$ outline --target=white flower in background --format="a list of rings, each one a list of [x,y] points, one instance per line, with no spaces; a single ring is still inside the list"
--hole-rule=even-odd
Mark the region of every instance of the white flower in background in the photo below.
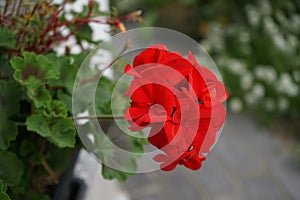
[[[227,59],[225,63],[227,69],[234,74],[238,75],[242,75],[246,73],[246,65],[242,62],[240,60],[234,59]]]
[[[72,46],[70,50],[70,53],[73,54],[80,54],[82,51],[81,46],[77,44],[76,44],[72,45]]]
[[[293,71],[293,78],[294,78],[296,82],[300,82],[300,72],[298,69],[297,71]]]
[[[252,5],[247,5],[245,8],[247,15],[248,20],[251,25],[255,27],[258,25],[261,17],[261,14],[259,10],[257,10],[257,8]]]
[[[211,31],[207,39],[208,39],[209,42],[210,40],[210,44],[213,49],[218,52],[223,52],[225,46],[224,43],[223,36],[224,32],[220,24],[215,23],[211,25]]]
[[[264,97],[265,93],[265,88],[262,84],[258,83],[257,83],[253,86],[252,90],[252,94],[254,99],[258,99]]]
[[[258,65],[257,65],[254,70],[254,73],[257,78],[257,79],[267,81],[265,82],[271,83],[275,82],[275,81],[277,78],[276,72],[274,68],[272,66]]]
[[[225,68],[227,68],[227,64],[229,59],[227,56],[221,55],[219,57],[218,55],[215,59],[216,63],[220,66],[219,67],[227,69]]]
[[[240,41],[244,43],[248,43],[250,40],[250,34],[248,32],[244,31],[240,31],[238,35]]]
[[[289,34],[287,38],[287,40],[291,49],[291,51],[292,49],[294,53],[296,51],[298,46],[299,46],[299,41],[295,35],[291,34]]]
[[[294,83],[291,76],[287,73],[282,73],[280,77],[277,86],[278,84],[277,91],[283,94],[287,94],[288,96],[293,97],[297,96],[299,94],[299,90],[298,86]]]
[[[281,34],[277,33],[279,34],[273,35],[273,39],[274,43],[277,47],[283,51],[288,52],[286,51],[290,52],[294,51],[293,50],[282,34]]]
[[[76,36],[71,36],[67,41],[61,42],[59,46],[55,46],[53,49],[58,56],[64,55],[65,53],[66,47],[71,47],[72,52],[73,54],[73,52],[72,48],[76,45],[76,41],[77,41],[75,37]],[[65,29],[64,28],[65,34],[70,30]],[[75,47],[75,51],[76,53],[76,48],[78,47]]]
[[[70,13],[66,13],[64,16],[66,20],[70,21],[74,19],[74,15]]]
[[[277,105],[278,105],[278,109],[281,111],[286,111],[289,107],[289,103],[288,99],[284,97],[280,97],[278,100]]]
[[[265,17],[263,20],[265,30],[271,35],[275,45],[280,49],[284,51],[286,51],[293,52],[293,48],[289,41],[287,41],[282,33],[281,32],[283,31],[279,31],[279,29],[278,25],[277,25],[272,17],[268,16],[269,17]],[[284,25],[286,25],[285,23]],[[293,40],[292,42],[294,42]]]
[[[92,70],[94,70],[98,71],[102,70],[110,64],[108,63],[111,63],[113,59],[113,57],[112,53],[107,50],[103,49],[98,49],[95,54],[95,55],[90,58],[90,66]],[[103,75],[107,77],[108,78],[113,79],[113,71],[110,67],[109,69],[106,69]]]
[[[273,111],[275,109],[276,103],[275,105],[275,100],[272,98],[267,98],[264,103],[265,103],[265,108],[269,111]]]
[[[256,83],[253,87],[251,91],[244,96],[245,100],[249,105],[253,105],[255,104],[264,97],[265,93],[265,88],[262,84],[258,83]]]
[[[283,11],[279,10],[278,9],[275,13],[276,20],[277,19],[280,23],[281,25],[285,26],[290,23],[289,22],[289,21],[284,14]]]
[[[291,22],[290,24],[293,31],[298,32],[300,31],[300,15],[298,14],[293,14],[295,15],[291,16]]]
[[[278,26],[275,22],[272,17],[268,16],[269,17],[264,17],[263,22],[264,27],[266,31],[272,35],[276,35],[280,33]]]
[[[251,94],[251,92],[247,93],[245,96],[244,94],[244,99],[247,104],[250,105],[254,105],[257,101],[257,99],[254,99]]]
[[[232,97],[229,103],[229,107],[233,112],[238,113],[242,111],[243,107],[243,103],[241,99],[236,97],[233,98]]]
[[[208,52],[212,51],[213,48],[210,40],[208,38],[203,40],[202,39],[201,44],[206,51]]]
[[[272,7],[269,1],[267,0],[261,0],[260,2],[259,0],[259,4],[258,6],[261,13],[265,15],[271,15],[272,13]]]
[[[238,32],[234,35],[237,35],[239,40],[242,44],[240,47],[239,51],[243,53],[245,55],[249,55],[251,52],[251,47],[249,43],[251,38],[250,39],[250,34],[246,31],[244,30],[240,30],[242,31],[236,31]]]
[[[252,86],[253,82],[253,76],[248,70],[246,73],[241,76],[241,88],[245,90],[247,90]]]
[[[58,31],[60,31],[63,36],[66,36],[70,34],[71,33],[70,29],[66,26],[63,26],[59,27]]]

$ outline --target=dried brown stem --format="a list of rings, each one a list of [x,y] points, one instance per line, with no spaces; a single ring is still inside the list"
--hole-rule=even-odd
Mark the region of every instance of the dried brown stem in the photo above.
[[[49,175],[53,182],[53,183],[58,184],[59,181],[56,175],[55,174],[55,173],[44,159],[42,160],[42,164],[45,169]]]
[[[130,40],[128,37],[123,48],[119,53],[117,57],[110,62],[112,63],[108,63],[110,64],[104,68],[97,73],[91,78],[82,80],[80,84],[82,86],[86,84],[94,81],[98,79],[105,71],[106,70],[110,68],[123,54],[130,46]]]

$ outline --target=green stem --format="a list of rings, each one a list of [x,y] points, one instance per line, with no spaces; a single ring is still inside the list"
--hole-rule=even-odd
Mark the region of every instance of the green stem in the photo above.
[[[26,126],[25,122],[18,122],[14,121],[14,124],[18,126]]]
[[[120,115],[114,115],[116,116],[112,115],[91,115],[89,116],[72,116],[72,118],[76,120],[83,119],[124,119],[124,116]]]

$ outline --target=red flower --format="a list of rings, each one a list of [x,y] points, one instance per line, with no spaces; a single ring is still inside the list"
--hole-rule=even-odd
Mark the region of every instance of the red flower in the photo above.
[[[145,84],[138,87],[133,92],[129,94],[132,101],[131,103],[131,107],[126,110],[125,115],[125,119],[129,121],[131,125],[130,130],[134,131],[138,131],[151,123],[158,122],[163,122],[170,119],[169,115],[170,116],[173,111],[173,107],[175,106],[175,100],[174,96],[171,91],[163,86],[156,84]],[[158,108],[158,106],[153,106],[157,104],[160,105],[165,109]]]
[[[131,106],[125,113],[125,118],[131,126],[129,130],[137,131],[147,126],[152,127],[147,141],[165,153],[153,157],[156,162],[162,162],[161,168],[168,171],[174,169],[177,164],[185,166],[193,170],[198,170],[205,159],[203,154],[209,152],[216,139],[216,132],[223,126],[226,115],[225,107],[221,104],[229,97],[225,87],[210,70],[198,64],[194,56],[189,51],[188,59],[182,57],[179,53],[173,52],[168,52],[167,48],[163,45],[159,44],[148,48],[135,57],[133,62],[133,66],[127,65],[125,69],[125,73],[133,77],[130,87],[124,95],[131,97]]]

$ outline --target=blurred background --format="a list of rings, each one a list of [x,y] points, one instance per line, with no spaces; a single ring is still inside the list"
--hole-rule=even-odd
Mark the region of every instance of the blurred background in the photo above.
[[[244,111],[253,115],[264,124],[268,125],[288,122],[288,131],[296,133],[300,131],[299,121],[300,101],[299,95],[300,75],[300,47],[299,43],[300,31],[300,2],[296,0],[279,0],[275,1],[263,0],[258,1],[234,0],[229,2],[200,0],[151,0],[146,1],[128,0],[110,2],[116,7],[121,14],[134,10],[141,9],[146,26],[158,26],[173,29],[186,34],[198,41],[209,53],[220,69],[231,96],[229,100],[229,109],[236,113]],[[126,27],[136,27],[132,23]]]
[[[184,33],[198,41],[205,48],[216,63],[223,77],[224,82],[231,96],[228,101],[228,118],[220,138],[215,148],[208,157],[200,171],[194,172],[179,167],[170,173],[160,172],[136,175],[120,186],[130,199],[140,199],[144,200],[157,199],[247,199],[300,199],[300,148],[299,144],[300,134],[300,47],[299,43],[300,33],[300,0],[261,0],[257,1],[239,0],[228,1],[206,0],[125,0],[119,1],[115,0],[110,2],[121,14],[137,10],[143,10],[144,24],[129,23],[125,25],[128,29],[142,26],[157,26],[173,29]]]

